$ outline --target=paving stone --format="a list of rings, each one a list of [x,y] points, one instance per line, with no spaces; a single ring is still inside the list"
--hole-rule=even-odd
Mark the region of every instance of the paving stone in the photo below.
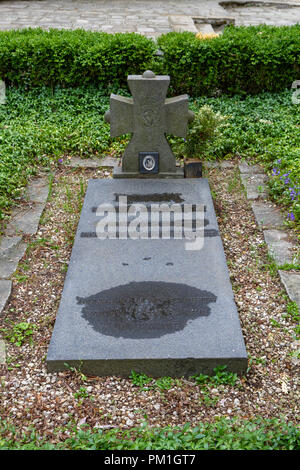
[[[23,242],[21,237],[18,236],[14,237],[6,237],[1,240],[0,249],[0,278],[5,279],[9,278],[15,271],[21,258],[24,256],[27,246],[26,242]]]
[[[48,179],[46,178],[38,178],[30,183],[26,189],[25,192],[25,197],[28,201],[33,202],[41,203],[45,203],[47,200],[49,192],[49,188]]]
[[[100,165],[100,159],[93,159],[91,158],[87,159],[83,159],[79,157],[72,157],[67,163],[67,165],[73,168],[78,168],[76,167],[91,169],[98,168]]]
[[[285,271],[279,270],[280,279],[285,287],[289,297],[291,300],[297,303],[299,309],[300,311],[300,273],[287,272]]]
[[[0,254],[2,255],[9,256],[13,255],[14,252],[16,248],[17,247],[21,244],[22,240],[22,236],[16,236],[12,237],[4,237],[1,239],[0,246]]]
[[[253,212],[257,223],[260,228],[284,228],[284,217],[280,210],[277,207],[270,203],[261,201],[256,201],[251,204]]]
[[[220,168],[223,169],[229,169],[234,168],[235,165],[233,165],[235,164],[229,161],[221,161],[220,164]]]
[[[5,235],[14,235],[20,233],[20,232],[27,235],[34,235],[37,231],[39,225],[39,221],[45,206],[45,202],[43,203],[33,203],[25,209],[19,209],[15,210],[5,230]]]
[[[200,32],[204,34],[214,34],[214,30],[211,24],[209,23],[199,23],[198,22],[197,27],[198,32]]]
[[[196,33],[199,31],[198,30],[192,18],[187,16],[170,16],[169,18],[172,25],[172,27],[173,31],[178,32],[182,32],[187,31]]]
[[[6,355],[5,344],[4,340],[0,337],[0,364],[5,364],[6,362]]]
[[[11,292],[12,285],[12,281],[3,279],[0,279],[0,315],[5,307],[8,300],[10,296]]]
[[[298,8],[279,10],[273,6],[253,8],[223,8],[218,0],[186,0],[182,2],[171,0],[167,0],[163,2],[144,0],[132,0],[128,2],[117,0],[110,2],[106,0],[95,0],[85,1],[79,0],[27,1],[19,0],[15,1],[3,0],[0,3],[0,29],[7,30],[12,28],[33,27],[41,27],[47,30],[51,27],[73,29],[82,28],[86,30],[105,31],[117,31],[116,22],[122,22],[127,31],[136,31],[136,27],[145,28],[153,28],[156,32],[151,32],[143,30],[140,34],[156,36],[165,32],[161,27],[160,21],[163,19],[168,27],[167,31],[177,30],[199,32],[193,24],[193,18],[210,25],[214,20],[221,19],[243,25],[265,23],[277,25],[284,24],[295,24],[299,17]],[[168,20],[169,16],[181,17],[181,20],[171,24]],[[126,18],[130,16],[136,17],[136,23],[129,22]],[[104,20],[111,28],[104,27]],[[149,21],[154,22],[150,27]]]
[[[120,161],[119,159],[111,157],[108,156],[103,159],[102,158],[99,162],[99,167],[104,168],[113,168],[119,165]]]
[[[203,164],[204,167],[209,169],[213,168],[230,169],[234,167],[235,166],[234,163],[233,163],[229,161],[223,161],[219,162],[213,161],[204,161]]]
[[[275,261],[278,266],[283,265],[286,263],[293,264],[296,260],[296,256],[293,251],[294,245],[288,241],[288,234],[281,230],[277,230],[264,230],[263,232],[265,240],[268,246],[268,250],[270,255],[274,257]]]
[[[264,171],[262,167],[258,165],[250,165],[245,161],[243,161],[243,162],[239,164],[239,169],[242,175],[243,174],[247,174],[251,175],[258,174],[264,174]]]
[[[204,167],[210,169],[214,168],[218,168],[219,166],[219,162],[211,161],[204,161],[203,164]]]
[[[241,174],[241,179],[246,191],[247,197],[249,200],[253,200],[261,198],[262,199],[266,199],[267,195],[267,188],[265,184],[267,180],[267,176],[262,174],[256,174],[252,175],[246,174]]]

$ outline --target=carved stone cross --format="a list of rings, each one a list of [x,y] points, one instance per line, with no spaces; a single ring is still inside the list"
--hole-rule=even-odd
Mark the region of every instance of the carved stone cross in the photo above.
[[[110,99],[110,111],[106,112],[105,118],[110,124],[111,137],[116,137],[120,135],[129,133],[134,134],[125,150],[122,160],[122,170],[116,171],[113,177],[182,177],[182,171],[176,168],[175,157],[166,139],[165,133],[186,138],[188,122],[194,120],[194,115],[188,108],[188,95],[165,99],[170,80],[170,76],[156,76],[152,71],[147,71],[142,75],[128,75],[128,85],[131,92],[132,98],[111,94]],[[141,171],[141,158],[150,157],[146,163],[145,171]],[[156,166],[151,167],[151,158],[157,162]],[[147,165],[150,170],[147,174]]]

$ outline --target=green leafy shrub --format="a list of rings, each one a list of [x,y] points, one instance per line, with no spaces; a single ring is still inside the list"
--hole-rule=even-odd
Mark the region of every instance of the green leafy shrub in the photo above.
[[[225,120],[219,113],[215,113],[211,107],[207,105],[203,105],[195,114],[195,118],[189,126],[187,137],[184,142],[183,149],[183,153],[188,157],[204,157],[206,153],[212,144],[220,135],[219,126]]]
[[[220,135],[207,150],[207,159],[228,159],[238,156],[263,165],[269,174],[269,194],[274,201],[285,207],[288,213],[286,218],[290,225],[294,226],[300,224],[300,134],[299,130],[300,122],[300,104],[292,104],[292,90],[286,90],[279,93],[263,93],[255,96],[251,95],[246,96],[238,95],[231,96],[225,95],[214,98],[200,97],[192,100],[191,107],[195,110],[199,109],[205,104],[209,105],[213,110],[226,117],[226,125],[219,127]]]
[[[159,71],[170,75],[173,93],[188,93],[192,96],[221,93],[251,93],[255,94],[264,91],[278,91],[291,86],[293,81],[299,79],[300,71],[300,25],[288,27],[277,27],[261,25],[254,27],[226,27],[224,33],[218,37],[210,39],[199,39],[192,33],[169,33],[158,38],[158,44],[164,55],[164,60],[159,63]]]

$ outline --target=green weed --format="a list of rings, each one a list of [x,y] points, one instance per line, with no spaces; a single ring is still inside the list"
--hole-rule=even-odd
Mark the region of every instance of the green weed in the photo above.
[[[87,380],[87,376],[81,371],[82,363],[82,361],[79,366],[79,367],[72,366],[67,363],[64,363],[65,367],[70,371],[76,375],[82,382],[86,382]]]
[[[221,384],[234,386],[238,379],[237,373],[227,372],[227,365],[222,365],[217,367],[213,369],[214,375],[210,376],[203,374],[197,374],[191,377],[191,379],[195,380],[198,385],[209,384],[219,385]]]
[[[133,384],[139,387],[143,390],[156,389],[163,391],[168,390],[175,386],[180,386],[180,380],[170,377],[165,376],[157,379],[154,379],[142,373],[138,373],[134,371],[131,371],[131,375],[129,377]]]
[[[22,346],[26,342],[33,343],[32,337],[37,326],[30,323],[25,322],[21,322],[16,324],[11,324],[11,328],[2,328],[1,330],[3,333],[5,339],[17,346]]]
[[[79,391],[74,393],[74,397],[81,402],[85,399],[89,397],[89,394],[86,388],[84,387],[80,387]]]

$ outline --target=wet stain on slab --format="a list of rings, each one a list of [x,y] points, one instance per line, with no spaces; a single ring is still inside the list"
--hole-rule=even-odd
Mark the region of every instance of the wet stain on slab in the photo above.
[[[208,316],[211,311],[209,304],[216,302],[217,297],[211,292],[183,284],[175,283],[148,281],[150,282],[133,282],[102,291],[97,294],[86,297],[77,297],[77,303],[82,305],[82,316],[92,327],[95,331],[108,336],[130,338],[152,338],[159,337],[182,330],[188,322],[202,316]]]

